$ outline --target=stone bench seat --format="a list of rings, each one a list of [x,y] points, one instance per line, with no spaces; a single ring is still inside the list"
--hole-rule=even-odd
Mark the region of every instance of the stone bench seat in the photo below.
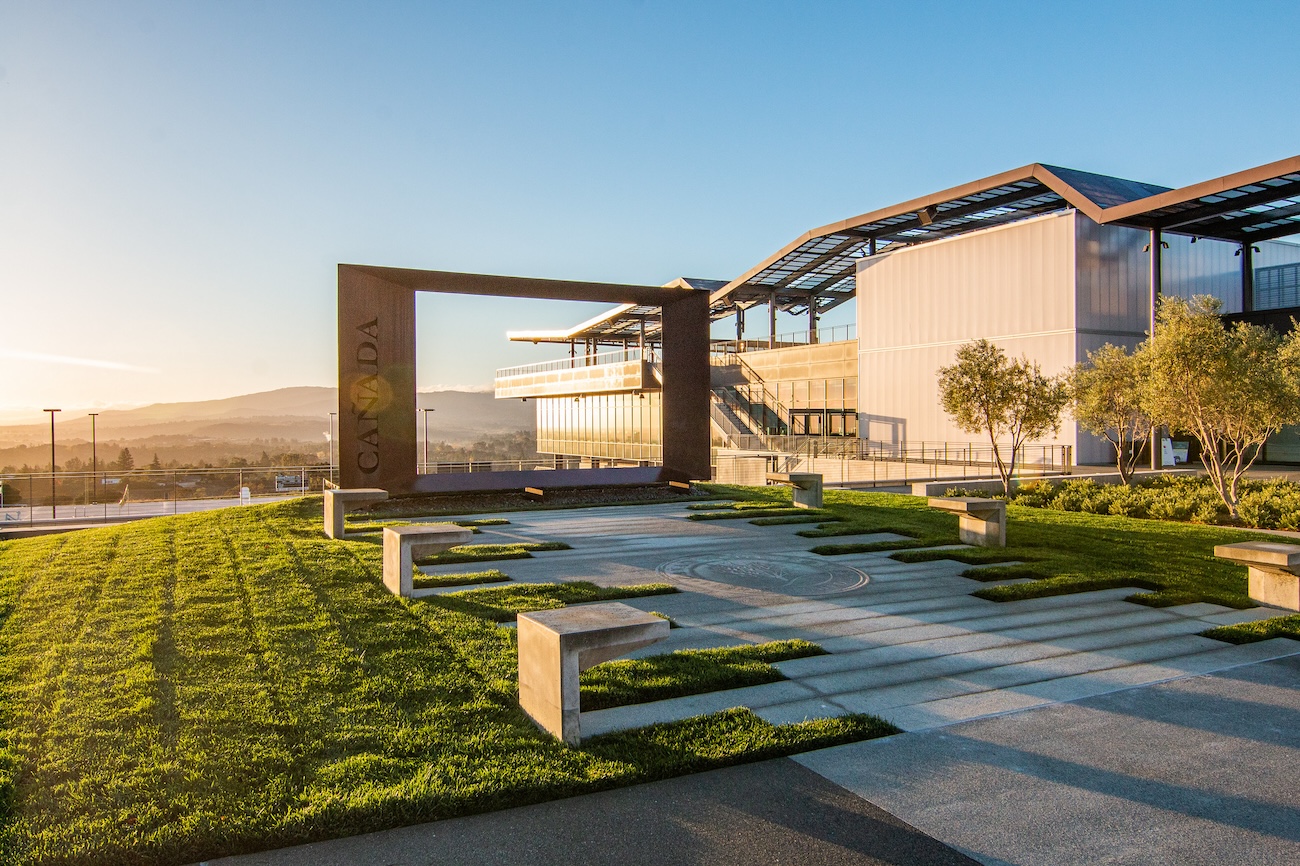
[[[818,473],[767,473],[766,480],[770,483],[784,484],[792,486],[792,497],[793,505],[800,508],[819,509],[823,507],[824,498],[823,493],[823,475]]]
[[[1300,612],[1300,545],[1277,542],[1244,542],[1215,546],[1214,553],[1217,558],[1228,560],[1248,568],[1248,594],[1251,599],[1262,604]]]
[[[930,507],[956,513],[959,518],[959,537],[962,543],[987,547],[1006,547],[1006,502],[1002,500],[976,497],[932,497],[927,500]]]
[[[411,597],[413,590],[413,579],[414,559],[442,552],[471,541],[473,537],[473,530],[463,527],[443,524],[385,527],[382,533],[383,583],[393,594],[403,597]]]
[[[388,491],[376,488],[353,488],[351,489],[325,489],[324,494],[324,531],[328,538],[341,539],[346,537],[345,526],[345,516],[348,511],[388,500]]]
[[[572,746],[581,741],[579,673],[596,664],[613,659],[666,638],[671,627],[668,621],[622,603],[613,602],[518,614],[517,620],[519,695],[521,707],[539,727]]]

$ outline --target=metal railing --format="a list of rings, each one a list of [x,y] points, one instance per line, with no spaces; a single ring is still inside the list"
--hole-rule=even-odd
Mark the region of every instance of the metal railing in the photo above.
[[[417,468],[418,474],[436,474],[523,471],[555,468],[554,457],[514,460],[503,460],[444,462],[419,463]]]
[[[775,335],[769,339],[712,340],[710,350],[712,354],[732,354],[814,344],[838,342],[856,339],[856,323],[822,328],[812,331],[798,331]]]
[[[732,436],[734,450],[801,459],[837,459],[981,467],[997,466],[991,444],[939,442],[927,442],[895,444],[861,439],[849,436],[761,435],[744,436]],[[1070,465],[1071,446],[1040,444],[1027,444],[1017,451],[1017,464],[1060,471]],[[1010,456],[1009,447],[1005,446],[1000,451],[1005,462]]]
[[[198,510],[250,502],[254,498],[280,498],[316,492],[337,481],[337,470],[326,465],[306,466],[205,468],[186,469],[0,474],[0,529],[55,521],[104,522]]]
[[[555,360],[498,369],[495,374],[495,378],[503,378],[559,370],[628,362],[642,359],[642,349],[638,346],[630,346],[623,349],[593,354],[577,355]],[[654,346],[647,346],[644,354],[646,359],[653,362],[655,358]]]

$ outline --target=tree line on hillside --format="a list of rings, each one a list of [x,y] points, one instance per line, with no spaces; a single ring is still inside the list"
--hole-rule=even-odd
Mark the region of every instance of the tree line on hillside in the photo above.
[[[299,448],[275,449],[276,444],[301,445],[305,443],[261,442],[242,443],[218,440],[205,443],[145,442],[128,445],[118,441],[100,441],[98,467],[93,469],[89,443],[79,443],[75,446],[59,446],[60,457],[70,449],[80,453],[62,459],[54,471],[74,473],[95,471],[121,473],[194,469],[221,469],[262,468],[280,466],[328,466],[329,450],[306,451]],[[521,430],[515,432],[485,435],[469,446],[441,441],[429,443],[429,460],[439,462],[456,462],[533,459],[537,457],[535,431]],[[44,473],[51,472],[51,463],[10,462],[0,468],[0,474],[9,475]],[[25,446],[7,451],[11,458],[14,453],[48,456],[47,446]],[[159,457],[179,451],[190,458]],[[231,454],[232,449],[243,453]]]
[[[1257,458],[1265,441],[1284,426],[1300,423],[1300,327],[1283,336],[1268,328],[1240,322],[1224,327],[1219,300],[1200,295],[1190,301],[1165,296],[1158,305],[1155,332],[1133,351],[1108,344],[1088,355],[1088,361],[1057,376],[1045,376],[1035,361],[1008,358],[1003,350],[986,339],[961,346],[954,363],[938,370],[941,404],[963,431],[988,434],[1004,489],[1009,494],[1019,451],[1025,443],[1059,429],[1061,415],[1069,406],[1081,428],[1106,438],[1114,450],[1117,469],[1125,485],[1131,480],[1143,447],[1158,443],[1155,433],[1161,427],[1196,438],[1208,477],[1233,518],[1239,515],[1242,476]]]

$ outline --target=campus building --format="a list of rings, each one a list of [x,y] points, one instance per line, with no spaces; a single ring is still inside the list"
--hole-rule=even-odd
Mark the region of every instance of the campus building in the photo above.
[[[707,294],[712,337],[709,348],[710,424],[715,474],[746,481],[764,467],[817,468],[818,459],[856,459],[923,452],[956,453],[977,438],[956,428],[940,406],[935,372],[967,341],[988,337],[1011,354],[1037,361],[1049,375],[1068,368],[1105,343],[1133,347],[1146,336],[1157,295],[1211,295],[1221,300],[1225,317],[1289,327],[1291,315],[1300,316],[1300,245],[1282,239],[1300,233],[1300,156],[1177,189],[1037,163],[811,230],[731,281],[680,278],[664,288]],[[665,440],[660,399],[664,384],[661,310],[652,304],[629,302],[566,330],[510,333],[511,339],[564,346],[564,358],[497,371],[496,396],[536,403],[538,448],[560,467],[643,466],[659,463]],[[1058,434],[1034,445],[1030,462],[1106,463],[1112,458],[1107,443],[1079,430],[1067,416]],[[1267,460],[1300,461],[1300,440],[1286,432],[1270,444]],[[857,321],[834,328],[819,327],[826,312],[852,303]],[[805,326],[794,333],[777,333],[777,311],[798,316]]]

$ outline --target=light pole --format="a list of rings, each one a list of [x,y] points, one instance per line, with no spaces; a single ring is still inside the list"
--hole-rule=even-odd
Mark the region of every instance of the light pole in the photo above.
[[[56,490],[55,436],[55,418],[54,414],[62,410],[60,409],[44,409],[43,411],[50,413],[50,426],[51,438],[50,442],[51,452],[51,497],[52,519],[57,519]]]
[[[421,410],[424,414],[424,431],[423,454],[423,468],[426,473],[428,470],[428,419],[429,413],[437,410],[426,408]]]
[[[88,413],[92,420],[92,498],[94,503],[97,503],[98,492],[97,471],[97,455],[96,422],[98,413]]]
[[[333,482],[334,464],[334,447],[335,425],[336,412],[329,413],[330,422],[329,437],[329,465],[330,481]]]

